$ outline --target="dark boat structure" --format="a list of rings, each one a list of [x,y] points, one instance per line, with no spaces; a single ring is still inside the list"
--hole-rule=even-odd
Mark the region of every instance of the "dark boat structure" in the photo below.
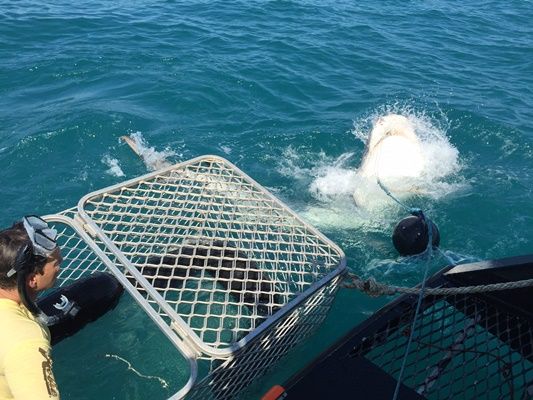
[[[404,369],[396,398],[401,400],[440,399],[511,399],[520,400],[533,399],[533,286],[480,293],[429,295],[424,297],[413,330],[411,329],[418,299],[418,295],[402,295],[378,311],[371,317],[356,327],[307,366],[282,385],[273,387],[263,398],[264,400],[339,399],[389,400],[394,398],[398,379],[405,358]],[[533,278],[533,254],[524,256],[446,267],[427,280],[426,288],[451,288],[519,281]],[[412,340],[407,357],[405,351],[411,333]]]

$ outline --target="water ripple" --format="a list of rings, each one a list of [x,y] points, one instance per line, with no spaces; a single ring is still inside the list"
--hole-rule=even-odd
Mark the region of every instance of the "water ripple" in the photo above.
[[[440,128],[456,149],[464,166],[457,178],[467,189],[447,197],[418,199],[430,208],[443,234],[444,243],[450,251],[479,258],[508,255],[532,250],[531,228],[533,175],[533,9],[530,1],[468,1],[381,2],[341,0],[206,1],[90,0],[74,4],[65,0],[0,0],[0,166],[0,182],[5,209],[0,218],[5,225],[26,212],[53,212],[72,205],[89,190],[117,183],[118,176],[107,173],[111,159],[129,178],[146,172],[145,165],[117,143],[120,136],[140,131],[154,148],[174,150],[181,160],[207,153],[224,155],[299,211],[329,209],[332,223],[321,227],[344,247],[350,261],[364,275],[368,265],[379,265],[395,257],[388,234],[399,214],[396,210],[381,218],[354,225],[359,216],[351,203],[341,210],[312,196],[310,189],[317,166],[328,167],[345,154],[354,155],[346,163],[342,184],[350,188],[350,178],[364,151],[364,138],[376,117],[390,112],[420,116]],[[387,276],[402,276],[397,270]],[[513,232],[503,239],[501,232]]]

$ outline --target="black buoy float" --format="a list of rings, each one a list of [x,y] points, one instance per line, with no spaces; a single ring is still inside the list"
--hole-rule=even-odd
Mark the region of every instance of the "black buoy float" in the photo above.
[[[403,256],[414,255],[422,253],[427,249],[429,240],[429,232],[428,225],[431,226],[432,246],[434,247],[438,247],[440,242],[440,234],[436,225],[430,220],[425,218],[422,212],[418,212],[400,221],[395,227],[392,238],[393,243],[398,252]]]

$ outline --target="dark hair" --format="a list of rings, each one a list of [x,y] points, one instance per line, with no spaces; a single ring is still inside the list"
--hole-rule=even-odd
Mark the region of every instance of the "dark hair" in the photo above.
[[[7,278],[8,271],[14,266],[18,253],[27,244],[31,245],[30,241],[22,222],[17,222],[10,228],[0,231],[0,288],[5,289],[17,288],[17,274]],[[42,273],[47,260],[47,259],[41,256],[34,256],[28,261],[33,264],[30,267],[28,271]]]

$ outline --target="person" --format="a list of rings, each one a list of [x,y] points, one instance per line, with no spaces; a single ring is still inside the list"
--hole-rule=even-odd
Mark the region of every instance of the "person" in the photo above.
[[[36,297],[41,292],[54,286],[62,259],[59,247],[56,242],[57,232],[49,227],[44,220],[36,216],[27,216],[9,228],[0,232],[0,400],[53,400],[60,399],[52,368],[50,337],[50,331],[42,319],[43,315],[35,304]]]

